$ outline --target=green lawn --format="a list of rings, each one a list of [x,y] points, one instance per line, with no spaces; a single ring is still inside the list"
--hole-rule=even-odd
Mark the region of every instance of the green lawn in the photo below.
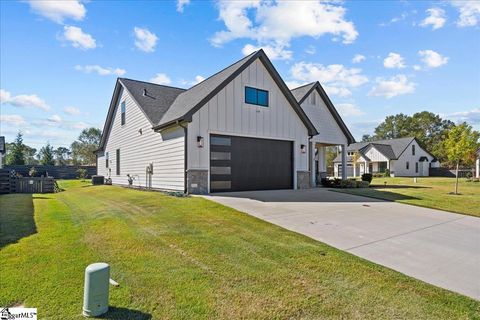
[[[414,205],[460,213],[480,217],[480,182],[467,182],[465,178],[459,179],[459,195],[450,194],[454,191],[455,179],[453,178],[425,177],[421,178],[417,178],[417,183],[414,183],[413,178],[399,177],[393,178],[374,178],[370,188],[348,189],[334,189],[337,191],[366,196]]]
[[[112,186],[94,186],[77,181],[62,181],[61,186],[67,190],[56,194],[33,195],[17,194],[0,196],[0,306],[21,304],[38,308],[39,319],[81,319],[84,268],[91,262],[103,261],[111,264],[112,276],[122,286],[110,289],[111,311],[105,319],[231,319],[235,318],[278,319],[348,318],[359,319],[480,319],[480,302],[427,284],[239,212],[201,198],[177,198],[160,193],[139,191]]]

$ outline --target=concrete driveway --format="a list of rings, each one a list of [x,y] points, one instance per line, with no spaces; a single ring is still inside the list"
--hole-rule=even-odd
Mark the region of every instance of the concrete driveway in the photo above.
[[[305,235],[340,249],[424,281],[480,300],[480,218],[473,217],[435,210],[340,193],[321,188],[316,189],[218,193],[205,197],[282,227]]]

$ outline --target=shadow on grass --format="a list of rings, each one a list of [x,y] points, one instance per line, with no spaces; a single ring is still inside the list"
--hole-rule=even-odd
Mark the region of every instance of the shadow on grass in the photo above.
[[[123,320],[147,320],[152,319],[152,315],[138,310],[134,310],[126,308],[120,307],[111,307],[110,305],[109,310],[106,314],[99,317],[100,319]]]
[[[430,189],[433,187],[421,186],[403,185],[389,185],[387,184],[386,186],[381,184],[373,184],[369,187],[371,188],[378,189]]]
[[[37,233],[34,217],[34,207],[32,194],[8,194],[0,196],[0,249],[10,244],[16,243],[21,239]]]

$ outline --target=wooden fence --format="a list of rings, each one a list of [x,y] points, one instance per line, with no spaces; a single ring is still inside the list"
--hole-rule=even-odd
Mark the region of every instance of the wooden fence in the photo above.
[[[48,176],[52,177],[56,179],[74,179],[78,178],[78,169],[85,169],[87,172],[87,178],[97,174],[96,166],[56,166],[34,165],[7,165],[3,168],[10,171],[15,169],[15,172],[20,174],[25,177],[29,176],[29,172],[32,167],[34,167],[36,172],[35,177]]]
[[[55,192],[55,179],[52,177],[17,177],[11,174],[10,170],[1,169],[0,172],[0,194],[17,193],[51,193]]]

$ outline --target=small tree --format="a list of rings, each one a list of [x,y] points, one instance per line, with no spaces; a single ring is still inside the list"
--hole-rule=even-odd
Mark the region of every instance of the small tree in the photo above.
[[[31,167],[29,170],[29,175],[30,177],[34,177],[36,173],[36,169],[35,167]]]
[[[25,163],[25,146],[23,143],[23,134],[19,131],[13,143],[9,145],[10,149],[7,156],[6,163],[12,165],[24,165]]]
[[[353,175],[354,177],[358,176],[356,174],[356,167],[357,163],[361,157],[361,155],[357,150],[352,156],[351,160],[353,163]]]
[[[444,143],[448,160],[456,165],[456,178],[454,194],[458,194],[458,172],[460,164],[471,164],[474,160],[476,151],[478,148],[478,141],[480,137],[480,133],[474,130],[467,123],[463,123],[449,130],[448,136]]]
[[[39,156],[40,164],[45,165],[53,165],[55,164],[54,157],[54,151],[52,146],[47,142],[47,145],[41,148],[39,152]]]

